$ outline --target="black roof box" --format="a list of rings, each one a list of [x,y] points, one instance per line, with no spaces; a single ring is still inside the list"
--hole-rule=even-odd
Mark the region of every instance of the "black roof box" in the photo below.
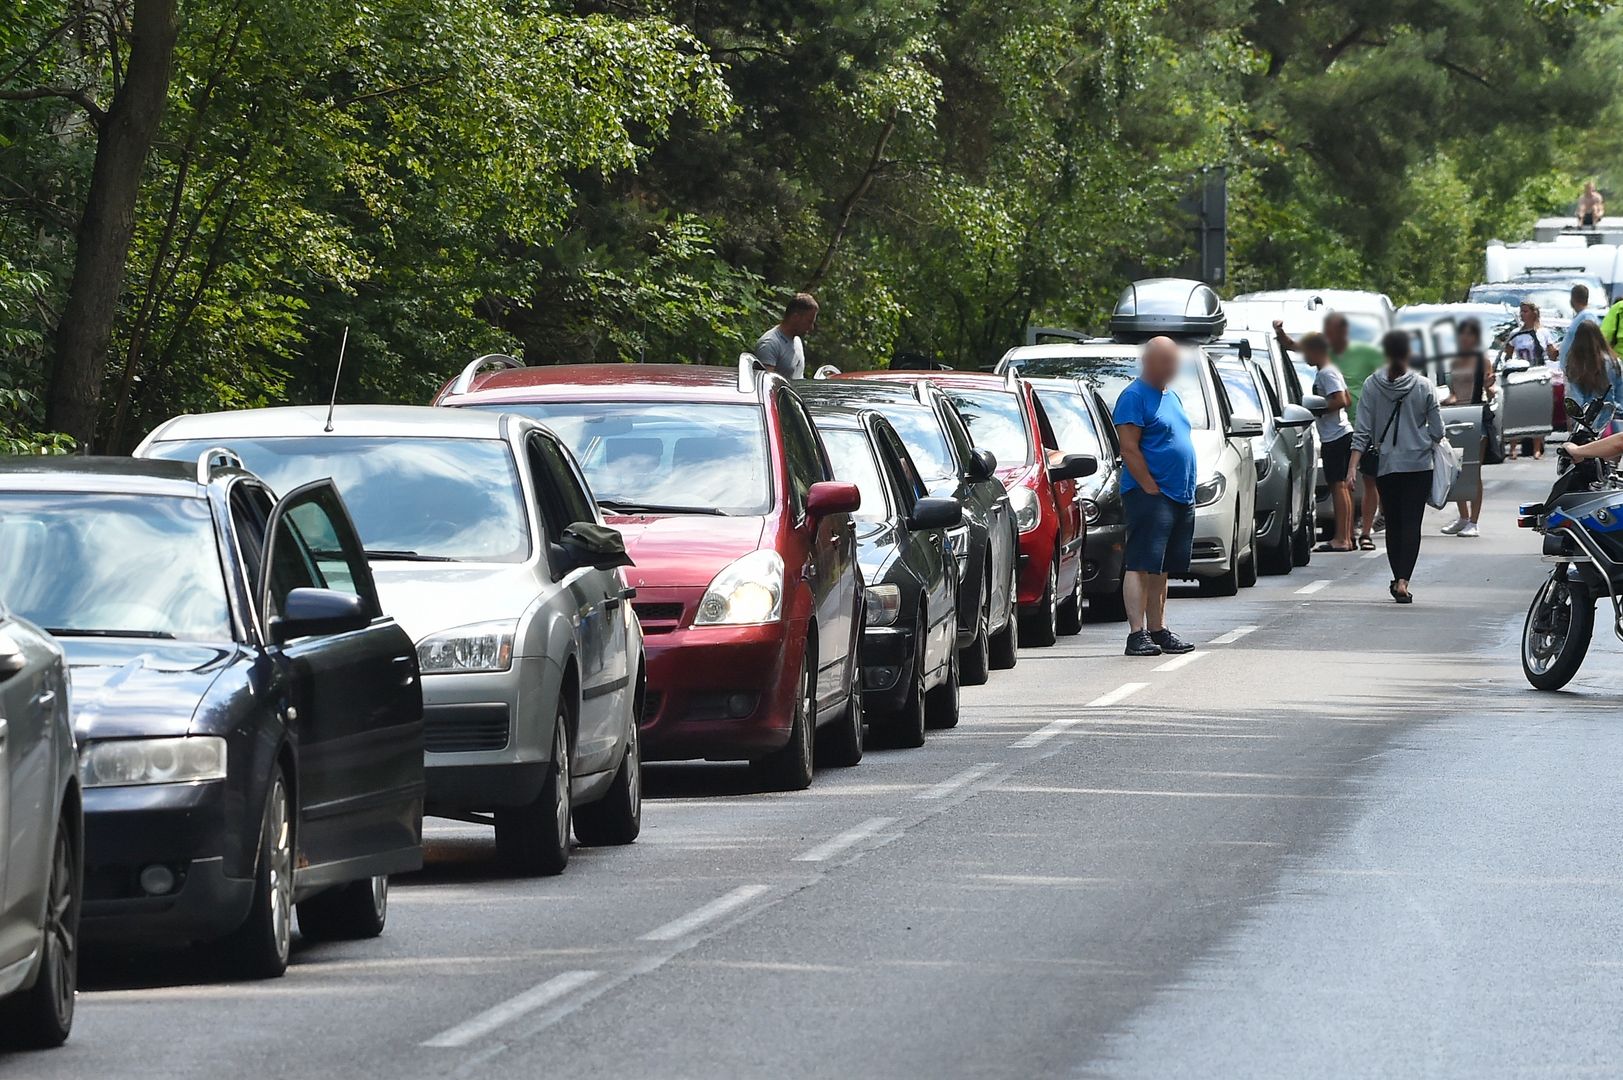
[[[1113,337],[1120,341],[1138,342],[1162,335],[1179,340],[1207,341],[1221,334],[1227,324],[1221,303],[1215,291],[1203,282],[1178,278],[1153,278],[1134,282],[1125,289],[1112,314],[1109,325]]]

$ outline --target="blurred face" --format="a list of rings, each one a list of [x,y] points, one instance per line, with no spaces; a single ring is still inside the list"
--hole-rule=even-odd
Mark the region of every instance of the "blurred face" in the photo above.
[[[1457,333],[1457,344],[1459,351],[1477,351],[1480,347],[1480,332],[1470,327],[1461,327]]]
[[[1336,315],[1331,315],[1326,318],[1324,325],[1324,333],[1329,343],[1331,351],[1338,354],[1345,351],[1349,344],[1349,324],[1344,316]]]
[[[1142,372],[1145,382],[1162,389],[1171,384],[1178,372],[1180,357],[1177,346],[1169,339],[1159,336],[1146,344],[1141,359]]]
[[[1316,344],[1304,347],[1303,354],[1308,363],[1315,367],[1322,367],[1329,361],[1329,350],[1325,345]]]
[[[808,311],[798,311],[785,319],[785,326],[790,332],[792,336],[806,337],[815,329],[818,312],[815,308]]]
[[[1537,326],[1539,315],[1538,309],[1534,304],[1528,303],[1522,303],[1519,309],[1520,317],[1524,326],[1529,327]]]

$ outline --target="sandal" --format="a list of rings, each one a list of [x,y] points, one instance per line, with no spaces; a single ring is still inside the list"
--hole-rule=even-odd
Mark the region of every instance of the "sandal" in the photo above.
[[[1353,546],[1341,547],[1337,546],[1332,542],[1325,542],[1318,545],[1313,549],[1315,553],[1349,553],[1357,549]]]
[[[1413,602],[1413,595],[1406,591],[1400,592],[1397,587],[1397,582],[1394,578],[1389,585],[1389,592],[1396,603],[1403,604],[1409,604]]]
[[[1372,551],[1376,550],[1376,546],[1371,535],[1365,534],[1360,537],[1358,543],[1358,549],[1365,551]]]

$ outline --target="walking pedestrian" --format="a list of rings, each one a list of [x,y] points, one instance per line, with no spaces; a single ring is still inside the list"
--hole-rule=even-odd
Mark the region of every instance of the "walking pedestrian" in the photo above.
[[[1130,656],[1155,656],[1164,653],[1187,653],[1195,647],[1166,628],[1165,613],[1169,577],[1187,574],[1193,541],[1196,462],[1190,422],[1178,395],[1170,389],[1181,363],[1179,347],[1168,337],[1157,337],[1145,344],[1140,360],[1140,374],[1119,395],[1113,413],[1125,472],[1121,484],[1126,531],[1123,594],[1130,631],[1124,652]]]
[[[1541,324],[1541,312],[1538,305],[1530,301],[1523,301],[1519,308],[1520,326],[1506,338],[1503,356],[1505,360],[1514,362],[1522,370],[1556,360],[1558,355],[1552,336]],[[1558,398],[1552,388],[1552,429],[1559,428],[1564,430],[1566,425],[1563,401]],[[1543,435],[1532,438],[1534,459],[1542,459],[1546,442]],[[1513,445],[1510,455],[1514,459],[1519,456],[1519,446]]]
[[[1386,516],[1386,548],[1392,576],[1389,592],[1398,604],[1411,604],[1410,582],[1420,548],[1424,513],[1432,483],[1432,449],[1445,438],[1445,429],[1432,382],[1409,368],[1410,340],[1403,331],[1390,331],[1381,340],[1387,366],[1365,381],[1352,447],[1349,482],[1370,458]]]
[[[814,330],[819,312],[818,301],[809,293],[797,293],[791,298],[779,323],[764,333],[758,340],[754,349],[754,355],[772,367],[782,376],[789,379],[803,379],[805,374],[805,359],[803,339]]]
[[[1481,325],[1474,317],[1460,321],[1456,331],[1457,354],[1450,363],[1448,377],[1449,383],[1444,405],[1476,404],[1481,406],[1481,438],[1479,462],[1486,464],[1499,460],[1490,455],[1499,439],[1490,402],[1497,396],[1496,373],[1481,346]],[[1471,538],[1480,536],[1479,525],[1483,502],[1483,481],[1479,465],[1474,497],[1458,500],[1459,515],[1455,522],[1443,527],[1443,534]]]
[[[1307,333],[1300,340],[1302,355],[1316,370],[1311,392],[1325,399],[1328,407],[1316,420],[1320,444],[1323,473],[1330,493],[1334,514],[1333,538],[1315,549],[1320,552],[1349,552],[1355,550],[1352,534],[1353,503],[1348,478],[1353,429],[1345,414],[1350,398],[1345,377],[1331,358],[1329,340],[1321,333]]]

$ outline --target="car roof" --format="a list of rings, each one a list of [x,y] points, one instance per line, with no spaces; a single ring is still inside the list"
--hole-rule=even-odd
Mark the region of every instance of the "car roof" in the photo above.
[[[1306,302],[1316,298],[1322,301],[1323,307],[1332,310],[1363,311],[1388,310],[1393,306],[1387,294],[1370,290],[1292,288],[1288,289],[1262,290],[1237,295],[1234,300],[1243,302],[1258,301]]]
[[[863,415],[877,412],[872,403],[858,400],[838,400],[825,397],[808,396],[803,398],[814,421],[821,427],[847,428],[860,427]]]
[[[572,364],[495,370],[475,377],[471,391],[445,398],[445,404],[465,405],[509,401],[519,403],[546,400],[592,400],[607,397],[621,400],[750,402],[759,400],[761,381],[753,379],[751,389],[741,391],[739,367],[678,364]],[[544,395],[534,392],[544,388]]]
[[[152,432],[144,442],[161,442],[213,439],[228,447],[232,438],[306,437],[328,435],[335,437],[395,437],[493,439],[506,438],[505,416],[488,411],[451,409],[409,405],[337,405],[332,411],[332,431],[326,432],[328,409],[327,405],[282,407],[183,415],[165,422]]]
[[[197,481],[197,466],[193,462],[109,456],[57,455],[0,457],[0,490],[40,490],[135,494],[151,496],[203,498],[207,489]]]
[[[862,404],[867,403],[888,409],[897,406],[925,409],[929,408],[915,393],[915,383],[898,380],[883,380],[867,378],[847,380],[809,380],[796,383],[795,390],[808,405]]]
[[[1016,346],[1004,353],[1004,360],[1018,359],[1022,360],[1056,358],[1079,356],[1138,356],[1142,348],[1142,344],[1103,340],[1084,342],[1071,342]]]
[[[929,382],[938,386],[1015,393],[1008,381],[1007,376],[981,372],[929,371],[908,371],[900,372],[876,371],[854,373],[854,377],[863,380],[898,382]]]

